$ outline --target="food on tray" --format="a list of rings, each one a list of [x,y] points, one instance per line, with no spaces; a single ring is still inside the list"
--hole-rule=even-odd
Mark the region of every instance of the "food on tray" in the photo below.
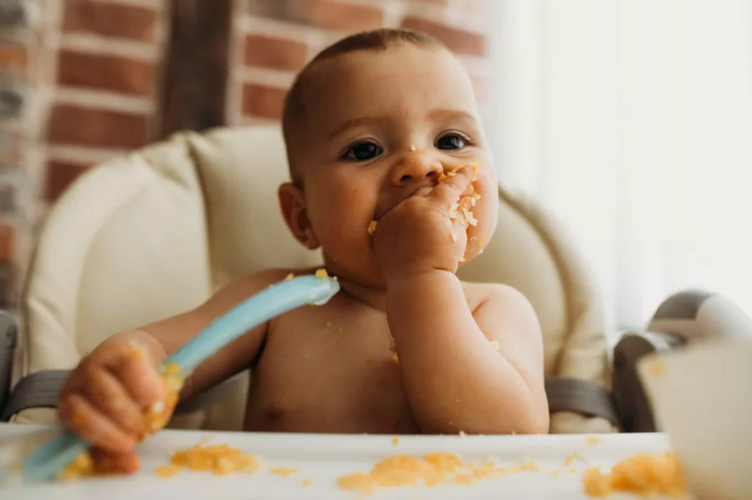
[[[668,453],[641,453],[626,459],[614,465],[609,473],[604,474],[596,467],[586,470],[582,478],[585,491],[589,496],[598,497],[605,497],[613,493],[620,492],[634,493],[640,495],[664,495],[672,497],[680,497],[686,494],[686,488],[680,465],[674,454]]]
[[[270,470],[271,473],[277,475],[284,477],[294,474],[298,472],[298,468],[275,468]]]
[[[340,478],[337,483],[342,489],[367,493],[372,493],[378,488],[416,485],[423,484],[430,487],[440,484],[472,484],[485,479],[497,478],[510,473],[526,471],[539,471],[540,469],[534,462],[527,460],[510,469],[497,466],[495,459],[488,459],[485,464],[465,463],[454,453],[430,453],[422,458],[403,455],[394,456],[377,463],[369,473],[358,472]]]
[[[75,479],[81,477],[91,476],[95,474],[95,464],[90,454],[86,452],[77,457],[65,468],[57,474],[58,479],[65,480]]]
[[[585,439],[586,443],[590,445],[594,445],[602,443],[604,441],[602,437],[596,436],[590,436]]]
[[[329,276],[326,270],[327,269],[322,268],[320,269],[319,269],[315,272],[315,276],[319,278],[329,278]]]
[[[197,471],[210,471],[217,475],[224,475],[237,472],[252,473],[258,469],[258,460],[252,455],[246,454],[241,451],[226,444],[222,444],[206,446],[199,444],[192,447],[175,452],[171,458],[171,464],[157,468],[157,474],[164,478],[175,473],[175,469],[187,469]]]

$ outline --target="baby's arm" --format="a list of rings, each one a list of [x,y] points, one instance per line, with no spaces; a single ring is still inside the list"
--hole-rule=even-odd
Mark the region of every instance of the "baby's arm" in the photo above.
[[[204,304],[189,312],[134,330],[113,335],[82,360],[66,381],[61,395],[59,407],[61,418],[66,425],[98,448],[116,458],[113,468],[128,471],[137,469],[138,461],[132,450],[139,438],[146,430],[142,413],[154,402],[164,397],[164,392],[155,367],[171,353],[187,342],[225,312],[270,284],[281,279],[284,273],[277,271],[267,271],[240,279],[223,289]],[[266,325],[261,325],[243,336],[200,365],[186,381],[181,397],[188,397],[250,366],[257,356],[266,332]]]
[[[508,287],[493,287],[475,312],[470,310],[461,284],[455,274],[467,244],[467,230],[457,221],[450,218],[451,208],[463,194],[468,195],[473,171],[469,166],[434,188],[425,196],[414,195],[396,206],[382,218],[373,237],[373,243],[387,286],[387,315],[396,346],[407,394],[417,421],[424,432],[451,433],[461,430],[474,433],[544,433],[548,431],[548,412],[543,377],[543,358],[540,328],[532,308],[522,295]],[[495,350],[489,340],[499,342],[499,352]]]
[[[435,271],[425,274],[411,276],[401,281],[390,283],[387,310],[391,332],[395,339],[403,379],[412,410],[422,430],[429,433],[455,433],[461,430],[471,433],[497,434],[516,433],[548,433],[548,410],[544,384],[542,339],[537,319],[528,301],[517,290],[500,285],[492,287],[484,301],[473,311],[468,307],[461,283],[452,272]],[[499,351],[495,349],[490,341],[498,341]]]

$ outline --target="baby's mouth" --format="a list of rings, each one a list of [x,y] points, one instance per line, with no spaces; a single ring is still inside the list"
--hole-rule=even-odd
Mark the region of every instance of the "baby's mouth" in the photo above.
[[[414,188],[409,191],[407,190],[400,193],[392,194],[388,200],[382,197],[378,198],[376,211],[373,220],[378,221],[397,205],[410,198],[416,196],[426,196],[436,186],[421,186],[423,187]]]

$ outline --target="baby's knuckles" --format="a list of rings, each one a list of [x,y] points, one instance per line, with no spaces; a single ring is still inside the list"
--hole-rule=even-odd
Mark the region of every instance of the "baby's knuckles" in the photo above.
[[[455,272],[466,243],[466,234],[464,228],[453,228],[448,216],[448,208],[440,207],[425,197],[415,196],[404,201],[390,211],[381,219],[373,236],[375,252],[380,263],[382,271],[387,282],[404,277],[439,270]],[[456,235],[456,242],[451,239],[452,230]]]

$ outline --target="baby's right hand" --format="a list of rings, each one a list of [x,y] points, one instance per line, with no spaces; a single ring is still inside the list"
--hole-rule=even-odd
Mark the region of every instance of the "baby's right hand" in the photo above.
[[[152,404],[163,399],[165,395],[165,389],[155,367],[157,363],[147,349],[141,348],[132,342],[126,341],[102,345],[81,361],[64,384],[59,403],[59,411],[62,420],[68,427],[102,453],[111,456],[123,464],[121,469],[139,468],[133,451],[134,447],[147,431],[143,414]]]

